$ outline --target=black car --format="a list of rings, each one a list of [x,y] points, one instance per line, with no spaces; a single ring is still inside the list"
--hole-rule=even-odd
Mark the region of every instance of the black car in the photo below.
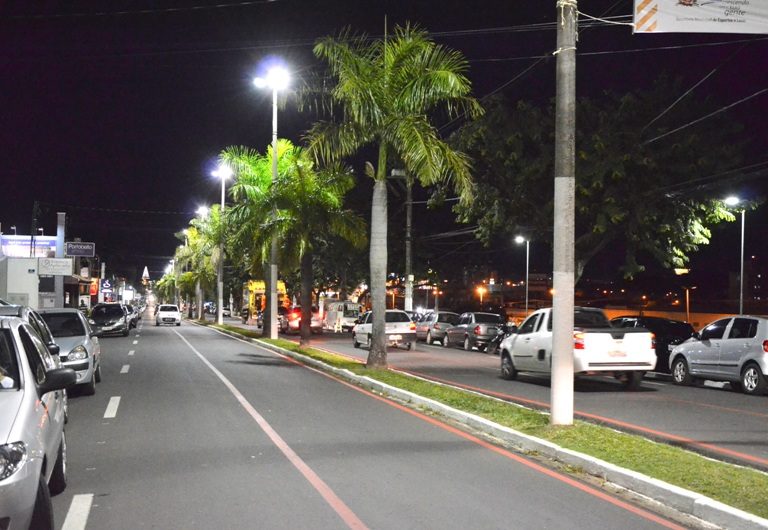
[[[89,319],[90,324],[97,327],[102,334],[117,333],[128,336],[131,325],[131,320],[123,304],[117,303],[101,303],[94,306],[91,312]]]
[[[622,328],[644,328],[654,333],[657,358],[655,371],[669,373],[669,362],[670,347],[677,345],[691,337],[695,331],[689,323],[681,321],[659,317],[645,316],[620,316],[611,320],[612,326]]]

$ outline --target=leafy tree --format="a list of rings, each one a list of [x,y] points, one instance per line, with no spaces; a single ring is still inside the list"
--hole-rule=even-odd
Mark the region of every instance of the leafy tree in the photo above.
[[[307,344],[310,339],[312,296],[314,282],[313,255],[329,235],[336,236],[358,247],[366,244],[364,221],[356,214],[343,208],[343,197],[355,184],[350,172],[336,167],[317,171],[312,161],[303,150],[284,140],[278,145],[279,161],[283,167],[275,184],[267,187],[267,193],[261,193],[260,180],[255,183],[256,189],[252,189],[247,176],[233,186],[233,196],[252,198],[248,205],[238,203],[231,211],[236,223],[248,216],[244,226],[258,227],[249,237],[263,259],[268,255],[268,247],[274,235],[280,241],[282,249],[281,258],[284,264],[289,267],[298,263],[300,267],[302,316],[301,323],[301,344]],[[224,154],[222,158],[239,166],[236,159]],[[241,232],[239,237],[246,237],[245,232]]]
[[[654,141],[650,140],[707,113],[707,102],[684,100],[660,119],[651,123],[655,116],[670,105],[683,90],[662,78],[652,90],[619,95],[607,94],[600,100],[580,100],[577,107],[576,170],[576,233],[575,250],[577,281],[588,263],[607,248],[624,248],[623,274],[630,278],[645,269],[639,260],[649,256],[667,267],[682,267],[700,246],[709,242],[711,226],[721,221],[734,219],[711,186],[699,186],[704,178],[738,166],[742,146],[732,141],[739,127],[724,117],[715,119],[704,128],[692,127]],[[500,96],[488,103],[485,117],[465,125],[451,140],[475,159],[476,199],[471,203],[462,203],[454,207],[461,222],[478,224],[476,236],[488,246],[496,236],[508,239],[521,231],[540,240],[550,240],[553,216],[554,110],[552,105],[541,108],[525,102],[510,103]]]
[[[189,290],[191,281],[194,285],[194,291],[196,292],[198,316],[202,318],[203,292],[214,289],[216,278],[216,268],[214,260],[219,257],[218,244],[216,234],[221,225],[218,205],[213,207],[205,218],[196,218],[190,221],[190,226],[182,235],[185,239],[185,245],[177,247],[175,258],[179,267],[186,270],[179,279],[179,286],[184,290]]]
[[[171,302],[175,303],[177,285],[175,273],[165,273],[155,284],[155,289],[159,299],[158,302],[162,301],[165,302]]]
[[[370,283],[374,316],[371,347],[367,362],[368,367],[387,366],[385,324],[387,256],[387,195],[388,161],[396,161],[425,186],[450,179],[467,203],[471,195],[471,184],[468,158],[441,140],[429,114],[441,110],[454,117],[464,112],[471,117],[483,112],[476,100],[470,96],[470,82],[465,75],[467,63],[460,53],[434,43],[425,31],[408,25],[395,28],[393,37],[373,40],[344,31],[337,38],[327,37],[319,40],[314,47],[315,56],[326,61],[335,84],[328,94],[327,109],[339,106],[342,113],[337,122],[333,120],[317,122],[309,132],[309,150],[321,160],[337,160],[353,155],[366,146],[373,146],[377,151],[376,165],[366,162],[366,174],[374,180],[371,210],[370,265]]]

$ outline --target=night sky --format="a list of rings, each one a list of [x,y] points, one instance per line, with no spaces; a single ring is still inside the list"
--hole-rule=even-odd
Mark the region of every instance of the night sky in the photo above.
[[[502,89],[512,97],[542,102],[554,96],[554,59],[543,60],[524,75],[519,75],[540,57],[551,54],[555,45],[555,1],[329,1],[207,2],[203,0],[63,1],[27,2],[0,2],[0,170],[4,190],[0,194],[0,222],[5,233],[15,224],[19,234],[29,234],[34,200],[44,208],[39,220],[47,235],[55,232],[55,211],[67,211],[71,235],[96,243],[98,252],[114,272],[133,276],[147,265],[156,279],[178,243],[172,234],[184,227],[199,205],[218,202],[220,184],[209,176],[218,153],[228,145],[247,145],[263,151],[271,139],[271,95],[254,90],[250,81],[268,57],[283,57],[297,82],[322,70],[310,51],[316,38],[336,33],[346,25],[374,36],[383,35],[386,17],[389,26],[410,21],[430,31],[438,41],[463,52],[469,60],[475,95],[480,98]],[[711,97],[723,107],[768,87],[768,35],[633,35],[629,26],[582,27],[577,61],[578,95],[598,97],[605,89],[620,92],[648,85],[663,71],[681,75],[689,87],[716,68],[716,72],[693,92],[693,97]],[[757,164],[764,176],[768,165],[768,92],[726,111],[745,126],[752,144],[745,164]],[[716,229],[712,246],[693,258],[692,269],[737,268],[739,225],[734,223]],[[298,110],[290,98],[279,116],[279,135],[298,142],[314,117]],[[578,8],[586,14],[630,20],[632,1],[582,0]],[[768,256],[760,244],[766,222],[765,207],[747,214],[747,240],[764,263]],[[766,193],[766,176],[747,180],[728,192],[754,197]],[[444,230],[431,220],[447,218],[422,209],[415,212],[420,236]],[[361,187],[350,200],[366,216],[369,209],[369,184],[360,175]],[[494,256],[517,269],[523,266],[521,251],[510,247]],[[549,249],[532,250],[533,268],[544,272],[551,258]]]

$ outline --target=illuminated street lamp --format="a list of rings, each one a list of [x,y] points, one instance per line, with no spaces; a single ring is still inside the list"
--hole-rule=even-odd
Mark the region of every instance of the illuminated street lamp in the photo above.
[[[13,229],[14,235],[17,235],[17,227],[14,225],[13,225],[10,227],[12,231]]]
[[[530,241],[522,236],[518,235],[515,239],[516,244],[520,244],[525,243],[526,247],[526,264],[525,287],[525,315],[528,316],[529,294],[529,245]]]
[[[41,236],[44,236],[44,227],[43,229],[42,227],[37,229]]]
[[[223,325],[223,269],[224,253],[223,230],[223,226],[225,202],[225,181],[233,175],[232,170],[226,165],[222,164],[216,170],[212,172],[212,176],[222,179],[221,180],[220,228],[219,257],[217,269],[217,324]]]
[[[272,178],[273,184],[277,182],[278,177],[277,150],[277,104],[278,92],[287,88],[291,79],[286,69],[277,66],[269,69],[265,77],[257,77],[253,79],[254,86],[260,89],[267,88],[271,89],[273,93],[272,146],[273,150],[272,171]],[[277,258],[278,244],[277,237],[272,237],[269,270],[269,290],[268,299],[270,328],[268,338],[277,339],[277,285],[278,281]]]
[[[481,308],[482,310],[483,299],[484,295],[487,291],[487,289],[483,286],[478,286],[476,290],[479,295]]]
[[[743,314],[744,277],[745,228],[745,208],[741,208],[741,242],[740,265],[740,271],[739,280],[740,284],[739,291],[739,314]],[[735,206],[741,203],[741,199],[735,196],[728,196],[723,202],[729,206]]]

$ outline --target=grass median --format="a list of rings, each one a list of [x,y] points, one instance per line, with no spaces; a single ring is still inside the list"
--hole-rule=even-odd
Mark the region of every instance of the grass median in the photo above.
[[[472,393],[459,389],[429,382],[394,371],[368,369],[360,362],[312,348],[303,348],[291,341],[262,339],[266,342],[321,361],[331,366],[343,369],[431,399],[452,407],[484,418],[517,431],[549,441],[568,449],[574,450],[698,493],[758,516],[768,519],[768,504],[765,499],[768,488],[768,474],[755,470],[710,459],[687,450],[609,428],[581,421],[569,427],[557,427],[549,425],[549,416],[545,413]],[[262,338],[260,334],[232,326],[222,326],[230,331],[250,337]]]

